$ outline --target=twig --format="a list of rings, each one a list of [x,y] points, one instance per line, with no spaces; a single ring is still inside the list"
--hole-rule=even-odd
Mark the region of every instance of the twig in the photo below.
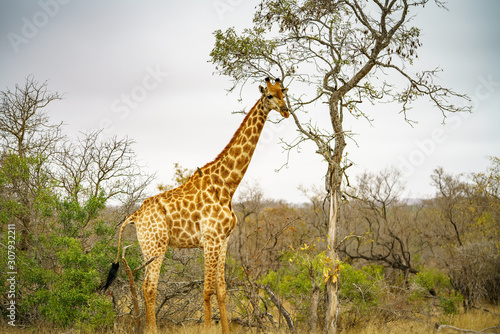
[[[500,314],[497,313],[492,311],[492,310],[486,308],[475,306],[473,304],[472,308],[480,310],[486,312],[493,314],[496,316],[499,316]]]
[[[123,247],[122,260],[123,263],[129,279],[129,283],[133,299],[134,311],[135,314],[134,317],[136,321],[136,332],[138,332],[140,328],[141,323],[139,315],[139,309],[136,290],[135,288],[135,284],[133,276],[133,273],[128,265],[128,264],[125,258],[125,252],[127,248],[131,246],[130,244],[129,246],[127,246]]]
[[[131,290],[134,308],[134,317],[136,321],[136,332],[140,331],[141,322],[140,319],[138,301],[135,283],[133,276],[134,273],[144,268],[158,257],[158,255],[151,258],[142,265],[132,271],[129,266],[126,260],[125,255],[126,249],[133,245],[129,245],[124,247],[123,246],[122,262],[128,275],[130,288]]]
[[[159,313],[166,302],[171,299],[179,295],[180,294],[186,294],[192,290],[195,286],[203,284],[204,280],[198,280],[191,282],[185,283],[185,285],[179,288],[174,292],[169,295],[165,296],[164,300],[163,301],[158,308],[156,312],[156,316],[158,317]]]
[[[231,323],[235,323],[240,325],[252,328],[253,327],[260,328],[260,325],[256,322],[252,322],[249,320],[243,320],[242,318],[238,317],[237,318],[233,318],[231,319]]]
[[[436,323],[436,327],[438,332],[445,328],[447,328],[458,331],[458,332],[467,333],[474,333],[491,334],[495,334],[491,332],[484,332],[487,330],[500,328],[500,326],[498,326],[486,328],[480,331],[478,331],[467,329],[463,329],[459,328],[449,325],[441,325],[438,323]]]
[[[346,236],[336,245],[335,250],[336,252],[339,249],[342,244],[346,242],[352,237],[354,237],[360,239],[364,239],[365,237],[361,235],[358,235],[350,234]]]
[[[153,257],[152,257],[142,265],[139,267],[133,270],[132,273],[134,273],[142,269],[148,265],[160,256],[158,255]]]
[[[280,302],[274,293],[268,285],[261,285],[260,287],[266,291],[269,295],[271,300],[275,305],[278,309],[285,319],[289,328],[289,329],[292,333],[296,333],[297,332],[293,322],[292,318],[288,312]]]

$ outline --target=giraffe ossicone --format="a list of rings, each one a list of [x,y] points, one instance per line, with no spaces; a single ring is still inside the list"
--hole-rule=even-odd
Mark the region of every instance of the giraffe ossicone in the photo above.
[[[183,248],[202,248],[204,252],[205,271],[204,286],[205,328],[211,328],[211,298],[216,287],[222,329],[222,333],[229,333],[229,327],[226,308],[226,289],[224,273],[225,259],[228,240],[236,224],[237,220],[232,208],[232,198],[248,167],[270,110],[276,110],[285,118],[289,117],[289,110],[284,99],[287,89],[281,87],[280,80],[276,78],[274,84],[266,77],[266,87],[259,86],[261,97],[248,113],[228,144],[214,160],[197,169],[187,182],[176,188],[146,199],[140,208],[122,223],[119,234],[118,252],[114,266],[108,277],[108,281],[112,282],[116,273],[119,259],[122,234],[125,227],[129,224],[135,224],[138,241],[146,261],[155,256],[159,256],[148,265],[143,284],[143,289],[146,307],[146,333],[157,333],[155,307],[157,287],[161,265],[168,246]]]

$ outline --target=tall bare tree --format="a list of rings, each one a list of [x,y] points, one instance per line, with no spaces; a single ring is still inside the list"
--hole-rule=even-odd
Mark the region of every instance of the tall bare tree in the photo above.
[[[498,157],[490,157],[491,166],[484,172],[454,175],[445,171],[441,168],[437,168],[431,176],[432,182],[436,189],[436,196],[430,204],[429,217],[434,223],[434,235],[440,242],[442,250],[445,254],[438,259],[447,270],[454,288],[464,297],[464,308],[467,310],[485,300],[498,304],[500,287],[500,257],[498,237],[500,229],[499,219],[500,215],[500,202],[498,194],[498,181],[500,177],[500,165]]]
[[[57,178],[61,186],[69,197],[77,201],[84,201],[91,197],[98,197],[102,191],[104,200],[113,199],[127,207],[138,202],[140,197],[144,195],[145,188],[150,184],[154,176],[144,172],[138,163],[133,147],[134,141],[128,138],[119,138],[115,136],[107,138],[101,138],[102,131],[98,130],[83,135],[83,138],[79,138],[75,141],[66,141],[58,151],[57,158],[58,169]]]
[[[51,123],[45,108],[52,102],[62,99],[61,94],[49,92],[46,82],[41,83],[35,80],[33,76],[28,76],[25,81],[24,85],[16,85],[14,90],[7,89],[1,92],[0,121],[0,153],[2,157],[1,161],[4,177],[8,181],[3,184],[4,201],[14,203],[16,207],[12,212],[18,224],[21,237],[20,248],[25,251],[28,247],[28,239],[34,223],[38,220],[40,208],[37,202],[46,195],[46,189],[50,186],[47,174],[48,165],[57,145],[63,138],[61,133],[62,123],[56,124]]]
[[[423,203],[417,203],[410,205],[401,197],[404,187],[401,181],[401,173],[395,169],[387,169],[376,174],[364,173],[358,179],[353,191],[349,191],[345,193],[349,200],[348,209],[343,211],[345,218],[347,230],[359,237],[352,237],[338,249],[351,259],[359,259],[374,263],[378,263],[394,269],[402,271],[405,275],[418,273],[414,259],[416,254],[422,254],[423,249],[430,247],[425,241],[419,226],[425,227],[420,218],[423,207]]]
[[[336,253],[342,178],[349,164],[343,160],[348,132],[342,126],[347,113],[355,118],[371,119],[366,106],[381,102],[393,102],[399,104],[404,118],[412,122],[407,112],[414,101],[421,97],[428,97],[446,117],[447,112],[468,111],[470,107],[457,102],[468,98],[434,82],[439,69],[433,69],[415,72],[410,65],[418,58],[417,50],[420,46],[420,29],[411,25],[411,11],[426,4],[429,0],[302,0],[262,0],[253,18],[254,26],[238,34],[233,28],[215,31],[215,45],[211,53],[211,60],[216,66],[218,73],[232,77],[234,84],[233,88],[264,76],[280,76],[285,85],[293,83],[295,95],[287,96],[299,135],[295,141],[285,144],[290,150],[305,141],[313,141],[317,147],[316,152],[322,156],[326,162],[325,188],[328,194],[330,209],[327,232],[328,238],[327,252],[331,262],[331,268],[327,276],[327,305],[325,332],[335,332],[338,307],[338,258]],[[325,110],[331,123],[324,127],[314,119],[303,120],[318,114],[315,109]],[[307,92],[307,85],[316,87],[311,94]],[[438,6],[443,7],[443,2],[435,0]]]
[[[14,90],[7,89],[1,92],[0,127],[0,133],[1,147],[3,151],[9,151],[21,156],[28,154],[37,154],[46,155],[61,138],[61,131],[62,123],[56,124],[51,124],[45,108],[52,102],[57,100],[61,100],[62,96],[58,93],[49,91],[47,81],[41,83],[35,80],[33,76],[28,76],[23,86],[16,85]]]

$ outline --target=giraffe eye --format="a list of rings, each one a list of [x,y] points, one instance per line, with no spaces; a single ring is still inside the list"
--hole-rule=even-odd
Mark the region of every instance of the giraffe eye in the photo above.
[[[272,99],[274,97],[272,95],[268,95],[267,97],[268,99]]]

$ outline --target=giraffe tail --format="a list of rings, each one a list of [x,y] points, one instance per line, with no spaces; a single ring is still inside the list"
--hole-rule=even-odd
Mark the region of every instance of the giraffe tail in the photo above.
[[[104,293],[114,281],[117,275],[119,267],[119,262],[120,250],[122,235],[125,227],[131,222],[130,217],[129,218],[125,220],[122,224],[120,228],[119,235],[116,260],[113,264],[112,262],[111,268],[109,272],[105,283],[101,285],[101,286],[98,291],[101,293]]]

